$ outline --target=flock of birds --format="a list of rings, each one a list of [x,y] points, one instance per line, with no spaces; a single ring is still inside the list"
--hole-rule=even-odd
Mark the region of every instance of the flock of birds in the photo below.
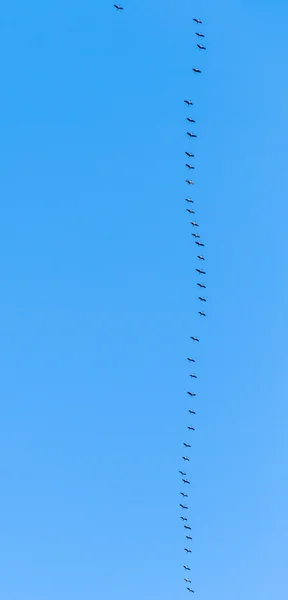
[[[192,551],[188,545],[193,539],[191,534],[192,530],[187,516],[181,515],[181,519],[184,526],[186,545],[184,551],[188,557]],[[190,223],[193,229],[192,235],[199,252],[205,246],[201,239],[199,234],[195,231],[200,225],[193,219]],[[189,508],[187,504],[188,494],[184,491],[179,492],[183,500],[179,504],[182,512],[189,515]],[[187,159],[186,167],[190,173],[195,167],[191,162],[195,155],[190,150],[185,152]],[[205,259],[203,255],[199,253],[197,257],[199,261],[196,271],[199,276],[205,276],[207,272],[200,267]],[[183,469],[178,472],[182,478],[183,490],[187,488],[190,484],[187,474]],[[189,197],[185,197],[188,204],[186,210],[190,217],[196,213],[191,206],[195,201]],[[188,592],[195,593],[191,586],[191,580],[189,576],[185,576],[184,581],[187,587]],[[206,285],[201,281],[196,284],[202,292],[199,293],[205,293]],[[208,301],[202,294],[197,297],[202,306]],[[184,450],[185,453],[191,449],[191,444],[187,442],[183,442]],[[187,135],[191,141],[198,136],[194,133],[187,130]],[[196,31],[195,33],[199,41],[206,36],[202,32]],[[183,454],[182,459],[185,465],[190,462],[190,457]],[[197,43],[197,47],[200,52],[205,51],[206,47],[203,44]],[[184,101],[189,109],[193,106],[193,101],[185,99]],[[189,417],[196,415],[195,409],[188,408]],[[206,313],[202,309],[197,312],[200,317],[206,317]],[[186,179],[187,186],[194,186],[194,181],[190,179]],[[196,397],[196,393],[191,391],[187,391],[187,395],[192,398]],[[202,21],[196,18],[192,18],[196,25],[202,25]],[[183,565],[185,573],[191,571],[190,565]],[[189,124],[194,124],[195,120],[191,117],[187,116],[187,120]],[[115,10],[120,11],[124,10],[122,6],[114,4]],[[194,342],[199,342],[199,338],[191,335],[190,339]],[[194,67],[193,72],[198,75],[202,71],[198,68]],[[195,428],[189,424],[187,428],[189,432],[195,431]],[[197,379],[196,373],[190,373],[191,380]],[[195,358],[188,357],[189,364],[195,363]]]
[[[185,538],[185,544],[184,551],[188,557],[193,552],[189,546],[192,541],[191,528],[188,517],[183,515],[189,514],[189,508],[187,504],[188,494],[184,491],[180,491],[181,501],[179,505],[182,513],[181,518],[184,526]],[[197,256],[198,262],[196,269],[197,275],[202,278],[206,276],[206,271],[202,267],[205,258],[201,252],[205,245],[202,241],[198,232],[199,225],[195,220],[191,220],[190,223],[193,229],[192,234],[199,253]],[[206,285],[202,281],[198,281],[197,285],[200,291],[198,298],[200,304],[198,313],[200,317],[206,317],[206,313],[202,307],[206,304],[207,300],[205,294]],[[185,574],[184,581],[186,585],[188,592],[195,593],[191,586],[191,580],[187,573],[192,570],[188,564],[183,565]],[[186,167],[190,173],[195,168],[193,164],[194,153],[189,150],[185,152],[187,158]],[[188,466],[191,457],[188,455],[191,444],[185,441],[183,444],[185,450],[182,459],[183,463]],[[190,484],[186,471],[180,469],[179,473],[182,480],[183,490],[187,489]],[[189,197],[185,198],[188,205],[186,209],[190,218],[194,219],[195,212],[192,206],[194,200]],[[201,43],[197,43],[198,52],[206,51],[206,47]],[[193,101],[185,99],[184,101],[188,109],[193,108]],[[198,136],[193,132],[187,131],[188,137],[191,141]],[[199,41],[206,36],[199,31],[194,32]],[[189,114],[186,118],[189,124],[194,124],[195,120]],[[191,398],[197,397],[195,391],[188,391],[187,395]],[[189,417],[193,417],[196,413],[194,409],[188,408]],[[186,178],[186,182],[188,186],[194,186],[194,180]],[[202,21],[197,18],[193,19],[197,27],[202,25]],[[198,67],[194,67],[193,71],[197,76],[202,73]],[[194,373],[190,373],[190,378],[193,382],[198,376]],[[196,343],[200,342],[197,336],[191,336],[191,340]],[[188,357],[189,366],[196,362],[194,358]],[[189,432],[195,431],[195,428],[189,424],[187,428]]]

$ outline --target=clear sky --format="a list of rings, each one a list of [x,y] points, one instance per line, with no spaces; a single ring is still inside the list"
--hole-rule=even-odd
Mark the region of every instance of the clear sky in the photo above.
[[[189,335],[201,336],[197,354],[197,401],[191,465],[190,507],[193,530],[192,581],[199,600],[288,599],[287,544],[288,531],[287,282],[287,247],[288,5],[284,0],[127,1],[119,14],[107,0],[13,1],[2,5],[0,25],[1,71],[0,119],[1,201],[0,238],[1,303],[0,323],[1,397],[0,444],[0,564],[0,597],[6,600],[147,600],[184,598],[187,593],[183,584],[184,542],[179,516],[180,487],[178,474],[187,422],[189,371],[186,356],[195,352]],[[184,200],[186,193],[185,177],[186,123],[185,96],[192,99],[198,139],[189,145],[195,149],[195,210],[205,245],[207,277],[207,320],[197,318],[196,256]],[[203,19],[208,51],[200,56],[195,46],[193,15]],[[201,62],[202,74],[198,79],[191,70]]]

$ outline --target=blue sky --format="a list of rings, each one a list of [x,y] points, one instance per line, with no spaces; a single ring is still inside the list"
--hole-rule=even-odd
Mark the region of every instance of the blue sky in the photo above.
[[[189,372],[186,356],[196,351],[188,336],[201,335],[197,356],[197,403],[190,472],[190,502],[193,531],[192,577],[198,600],[263,599],[287,600],[288,468],[287,435],[287,257],[287,111],[288,5],[282,1],[225,1],[200,3],[163,1],[125,2],[123,13],[116,13],[109,1],[12,2],[2,7],[0,44],[2,57],[0,168],[1,217],[0,226],[1,311],[0,318],[1,399],[0,462],[1,596],[7,600],[87,600],[179,598],[186,595],[182,574],[184,539],[179,518],[180,485],[178,475],[187,423]],[[186,110],[182,99],[193,98],[198,138],[195,142],[195,211],[205,245],[207,276],[207,320],[197,319],[196,256],[185,205]],[[193,16],[203,18],[208,52],[200,56],[195,47]],[[203,74],[198,79],[191,70],[201,62]]]

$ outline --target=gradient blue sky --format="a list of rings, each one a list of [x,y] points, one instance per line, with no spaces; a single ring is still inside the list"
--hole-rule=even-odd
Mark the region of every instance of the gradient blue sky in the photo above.
[[[0,596],[6,600],[111,600],[176,599],[186,595],[182,580],[183,536],[179,520],[179,466],[186,423],[188,368],[185,357],[191,353],[190,334],[202,334],[197,357],[197,417],[191,464],[193,532],[193,583],[199,600],[288,599],[287,544],[288,530],[287,285],[287,247],[288,5],[284,0],[265,1],[123,1],[125,12],[117,14],[108,0],[14,1],[2,5],[0,28],[1,63],[0,138],[1,177],[0,260],[1,284],[0,343],[1,376],[0,485]],[[198,137],[195,143],[196,214],[206,246],[208,317],[204,323],[197,319],[195,252],[185,211],[185,111],[183,97],[193,98]],[[196,52],[192,16],[203,18],[209,51],[201,59],[204,76],[196,80],[191,69],[200,59]]]

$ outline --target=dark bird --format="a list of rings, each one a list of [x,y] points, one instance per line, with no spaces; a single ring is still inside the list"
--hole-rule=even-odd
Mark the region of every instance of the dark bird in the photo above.
[[[186,209],[188,213],[189,212],[191,214],[195,214],[195,211],[191,209]]]
[[[188,100],[184,100],[184,101],[188,106],[192,106],[193,104],[194,103]]]
[[[183,479],[181,480],[185,483],[183,484],[189,484],[190,486],[190,482],[186,479]]]
[[[191,549],[187,548],[184,548],[184,550],[188,553],[192,553]]]
[[[190,462],[190,459],[187,457],[184,456],[182,457],[184,461],[186,461]]]
[[[198,286],[201,288],[206,289],[206,286],[205,285],[201,283],[197,283],[197,287]]]
[[[188,409],[189,413],[189,414],[193,414],[196,415],[196,412],[192,409]]]
[[[196,431],[195,430],[195,428],[191,426],[186,427],[188,428],[188,430]]]
[[[190,530],[191,531],[192,530],[190,526],[186,525],[184,525],[184,527],[186,530]]]
[[[188,390],[187,394],[192,397],[195,397],[196,395],[196,393],[193,393],[189,391]]]
[[[190,362],[196,363],[194,362],[196,361],[192,358],[190,357],[186,359]]]
[[[195,167],[191,165],[186,163],[186,167],[189,169],[195,169]]]
[[[205,35],[199,32],[196,32],[196,35],[199,37],[204,38],[205,36]]]
[[[185,565],[183,565],[183,568],[186,570],[190,571],[191,570],[190,567],[189,567]]]
[[[190,377],[196,379],[197,379],[197,378],[196,374],[190,374]]]
[[[191,336],[190,335],[190,339],[192,339],[194,341],[199,342],[199,339],[197,337]]]
[[[114,3],[114,7],[118,10],[123,10],[123,7],[119,5],[115,5]]]
[[[189,117],[187,117],[186,120],[191,123],[195,123],[195,120]]]
[[[182,504],[179,504],[179,506],[183,509],[187,509],[188,511],[188,507]]]
[[[200,235],[195,233],[192,233],[191,235],[196,238],[200,238]]]
[[[199,247],[205,247],[204,243],[200,242],[195,242],[198,246]]]
[[[184,199],[186,200],[186,202],[190,203],[194,203],[194,199],[193,201],[192,199],[188,197]]]
[[[201,50],[206,50],[206,47],[202,45],[198,44],[197,43],[197,47]]]
[[[190,222],[191,225],[195,227],[199,227],[199,224],[196,222]]]
[[[191,445],[186,443],[183,443],[184,447],[189,448],[191,448]],[[181,481],[186,481],[184,479]],[[188,481],[187,483],[189,483]]]
[[[187,537],[186,535],[186,539],[190,540],[194,539],[192,537],[188,535]]]
[[[195,185],[193,181],[191,180],[185,180],[188,185]]]
[[[203,302],[207,302],[207,300],[203,297],[198,297],[199,300]]]
[[[197,135],[191,132],[187,132],[187,135],[191,138],[196,138],[197,136]]]
[[[205,258],[201,255],[199,255],[196,257],[200,260],[203,260],[204,262]]]
[[[198,311],[199,315],[202,316],[206,317],[206,314],[204,312],[200,311]]]
[[[194,157],[194,154],[190,153],[187,151],[185,151],[185,153],[188,157],[192,158],[190,157]]]
[[[200,75],[201,72],[202,71],[197,68],[193,68],[193,70],[195,73],[199,73]]]
[[[187,583],[191,583],[191,580],[186,578],[184,578],[184,581]]]
[[[187,521],[188,519],[182,516],[179,518],[184,521]]]
[[[202,24],[202,21],[198,19],[194,18],[193,17],[193,21],[197,23],[198,24]]]
[[[205,274],[207,273],[201,269],[196,269],[196,271],[200,274],[206,275]]]
[[[180,475],[182,476],[186,476],[186,473],[182,471],[179,471]]]
[[[190,592],[194,593],[194,590],[192,588],[188,587],[187,586],[187,590]]]
[[[188,498],[188,495],[182,492],[181,491],[181,495],[184,497],[182,498]]]

